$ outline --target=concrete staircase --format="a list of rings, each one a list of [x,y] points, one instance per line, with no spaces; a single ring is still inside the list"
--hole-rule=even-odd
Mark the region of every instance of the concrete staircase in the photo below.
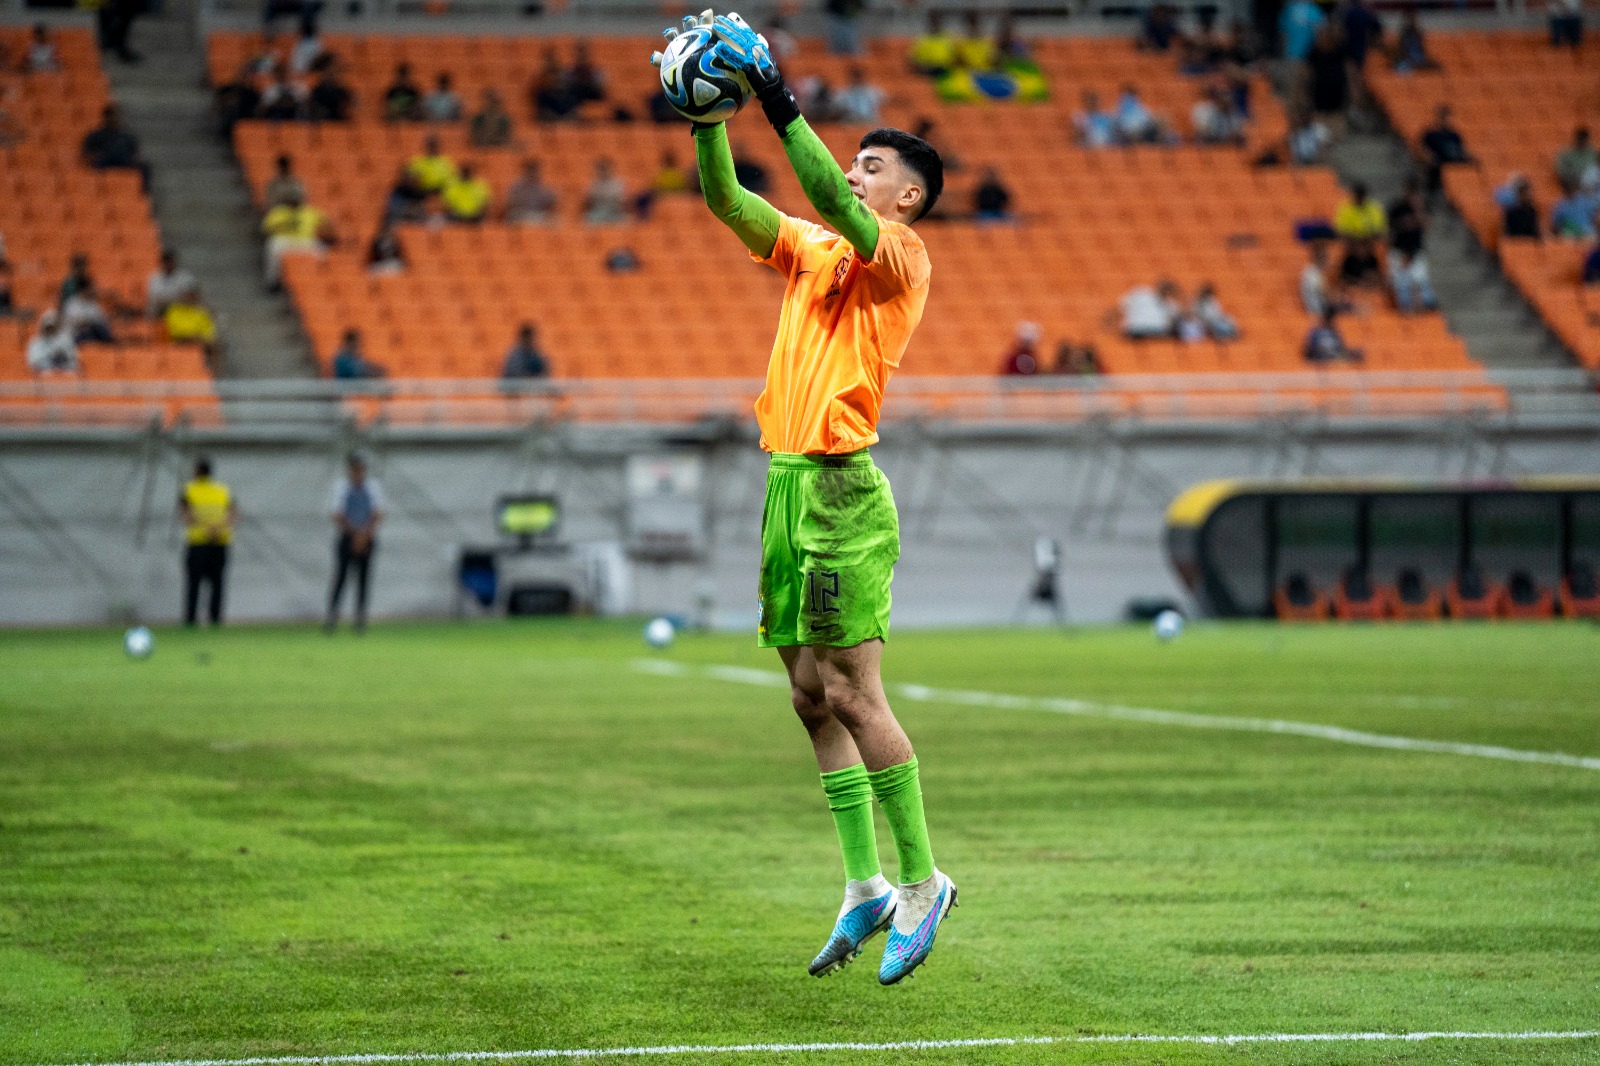
[[[1470,355],[1490,369],[1570,369],[1576,362],[1502,273],[1454,208],[1441,198],[1433,205],[1426,247],[1429,266],[1442,311],[1452,330],[1464,339]],[[1385,203],[1401,195],[1406,177],[1413,172],[1412,157],[1396,134],[1384,133],[1348,133],[1336,148],[1331,161],[1345,183],[1362,180]]]
[[[195,274],[217,319],[228,350],[219,374],[230,377],[305,377],[315,373],[310,350],[286,297],[265,292],[255,214],[231,150],[213,133],[210,92],[204,86],[204,52],[195,32],[195,0],[167,0],[162,14],[137,20],[132,43],[145,62],[133,66],[106,59],[112,90],[153,169],[152,201],[164,241],[178,251],[180,264]]]

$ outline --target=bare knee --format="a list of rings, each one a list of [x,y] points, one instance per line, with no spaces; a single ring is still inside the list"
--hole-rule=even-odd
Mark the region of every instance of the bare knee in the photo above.
[[[826,700],[821,692],[813,692],[796,685],[791,687],[791,701],[794,709],[808,733],[814,736],[828,725],[833,717]]]
[[[873,720],[879,710],[878,702],[868,693],[852,687],[841,687],[836,690],[830,689],[827,694],[826,707],[830,714],[853,733]]]

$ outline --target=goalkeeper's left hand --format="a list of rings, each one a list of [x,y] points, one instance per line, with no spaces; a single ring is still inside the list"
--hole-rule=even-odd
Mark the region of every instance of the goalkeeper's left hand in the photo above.
[[[782,137],[794,120],[800,117],[798,106],[792,94],[787,88],[774,60],[767,39],[749,26],[739,14],[731,12],[714,18],[714,31],[718,40],[716,50],[719,57],[744,75],[772,125]]]

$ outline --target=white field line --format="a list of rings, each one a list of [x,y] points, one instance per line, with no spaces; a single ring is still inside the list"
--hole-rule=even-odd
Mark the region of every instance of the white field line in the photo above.
[[[474,1051],[439,1053],[389,1053],[176,1060],[98,1064],[80,1064],[76,1066],[334,1066],[340,1064],[446,1062],[665,1056],[699,1054],[823,1053],[838,1051],[897,1051],[1045,1045],[1134,1044],[1232,1045],[1266,1043],[1412,1042],[1447,1040],[1535,1041],[1600,1039],[1600,1030],[1490,1032],[1440,1031],[1402,1033],[1245,1034],[1233,1035],[1183,1034],[1178,1035],[1126,1034],[985,1038],[870,1042],[755,1043],[731,1045],[668,1045],[585,1049],[544,1049],[509,1051]]]
[[[1068,698],[1013,695],[977,691],[940,689],[916,684],[888,685],[890,694],[906,700],[1021,710],[1035,710],[1068,715],[1191,728],[1294,735],[1359,746],[1565,766],[1600,771],[1600,758],[1468,743],[1378,734],[1326,725],[1287,720],[1191,713],[1118,705]],[[785,673],[732,666],[694,667],[664,659],[635,659],[634,668],[644,672],[679,677],[698,675],[725,681],[775,687],[788,687]]]

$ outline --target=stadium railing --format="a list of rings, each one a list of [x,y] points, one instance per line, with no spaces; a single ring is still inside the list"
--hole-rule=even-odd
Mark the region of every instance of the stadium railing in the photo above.
[[[125,429],[154,426],[233,430],[348,425],[385,425],[441,429],[508,428],[543,423],[670,425],[749,422],[760,380],[742,379],[590,379],[517,382],[476,379],[389,380],[353,383],[295,380],[192,382],[52,380],[0,383],[0,431]],[[1454,416],[1515,421],[1548,416],[1591,420],[1600,428],[1600,404],[1592,376],[1575,371],[1442,372],[1326,372],[1025,378],[907,377],[896,379],[884,408],[885,420],[958,424],[1069,425],[1098,422],[1187,423],[1295,418],[1400,421]]]

